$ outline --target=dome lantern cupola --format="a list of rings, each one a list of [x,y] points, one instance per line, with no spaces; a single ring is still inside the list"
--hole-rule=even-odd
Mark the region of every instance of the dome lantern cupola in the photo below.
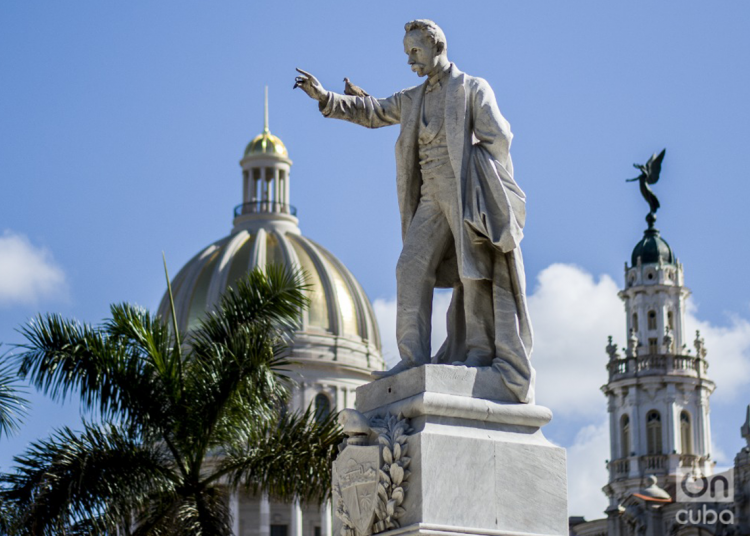
[[[290,170],[292,163],[288,156],[288,152],[281,139],[270,133],[268,122],[268,90],[266,86],[264,108],[264,127],[262,133],[255,137],[247,146],[240,164],[243,171],[243,202],[234,209],[235,221],[235,229],[245,228],[251,221],[273,219],[284,220],[293,225],[297,225],[296,208],[290,205]]]

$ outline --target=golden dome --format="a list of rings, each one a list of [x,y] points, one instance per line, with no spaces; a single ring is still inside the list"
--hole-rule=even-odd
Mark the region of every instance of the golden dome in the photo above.
[[[247,146],[244,153],[244,156],[258,155],[276,155],[286,157],[288,157],[288,153],[286,148],[282,141],[276,136],[272,134],[266,129],[262,133],[255,137]]]
[[[183,332],[196,329],[202,319],[217,308],[223,294],[241,278],[254,268],[268,264],[275,264],[303,270],[307,274],[309,306],[302,314],[290,346],[296,361],[303,362],[308,359],[319,364],[334,365],[367,374],[372,370],[384,370],[378,323],[371,302],[359,283],[339,259],[322,246],[300,234],[299,229],[284,221],[272,220],[254,220],[255,225],[242,229],[205,247],[180,270],[171,282],[174,299],[174,309],[179,329]],[[171,321],[171,311],[168,295],[164,294],[158,310],[160,316]]]

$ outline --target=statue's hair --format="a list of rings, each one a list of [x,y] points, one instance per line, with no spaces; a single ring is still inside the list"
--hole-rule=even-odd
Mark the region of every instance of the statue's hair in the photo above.
[[[409,32],[415,30],[420,30],[431,40],[433,44],[437,45],[441,53],[447,53],[447,43],[444,32],[442,30],[434,21],[426,19],[417,19],[406,23],[405,26],[405,32]]]

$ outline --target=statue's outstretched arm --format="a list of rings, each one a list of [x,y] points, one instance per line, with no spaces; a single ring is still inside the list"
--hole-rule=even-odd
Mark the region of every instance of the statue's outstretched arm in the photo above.
[[[325,90],[315,76],[301,69],[297,68],[299,75],[295,79],[294,88],[300,87],[308,96],[318,101],[320,110],[324,116],[346,120],[370,128],[376,128],[400,123],[400,93],[385,99],[377,99],[370,96],[358,97],[339,94]]]
[[[378,128],[400,123],[401,117],[401,101],[402,93],[398,93],[384,99],[378,99],[371,96],[359,97],[344,95],[328,92],[326,104],[321,106],[320,110],[324,116],[349,121],[370,128]]]

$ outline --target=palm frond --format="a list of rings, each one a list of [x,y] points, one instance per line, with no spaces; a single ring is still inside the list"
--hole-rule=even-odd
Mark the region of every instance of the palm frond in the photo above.
[[[175,340],[174,345],[174,352],[182,363],[181,348],[181,337],[178,325],[173,292],[168,270],[165,253],[162,251],[164,270],[167,288],[167,296],[168,294],[170,308],[169,313],[171,317],[173,331]]]
[[[224,343],[236,330],[251,324],[263,325],[280,334],[287,334],[298,325],[301,312],[309,303],[306,293],[309,287],[303,272],[278,265],[267,265],[265,269],[255,268],[246,277],[237,281],[236,288],[229,288],[222,298],[218,312],[209,315],[203,320],[192,341],[193,348],[199,353],[202,346]]]
[[[146,360],[161,376],[174,377],[179,367],[171,357],[171,338],[167,329],[158,317],[154,317],[147,311],[140,307],[127,304],[115,304],[110,306],[112,318],[104,323],[104,330],[106,334],[128,349],[135,356],[139,356]]]
[[[228,430],[257,415],[269,415],[287,398],[289,382],[281,374],[289,363],[283,356],[289,330],[295,326],[307,301],[302,273],[282,267],[271,267],[264,272],[257,268],[224,295],[218,312],[207,317],[194,335],[191,351],[185,365],[186,391],[191,393],[190,426],[182,430],[189,432],[199,429],[209,431],[195,446],[196,454],[204,455],[214,445],[223,442],[224,433],[214,434],[216,430]],[[247,414],[244,418],[239,414],[243,407]]]
[[[133,418],[137,420],[157,422],[167,430],[177,417],[171,412],[178,406],[183,393],[182,367],[180,353],[176,352],[170,332],[158,316],[154,316],[142,308],[127,304],[111,305],[112,318],[105,322],[103,328],[107,335],[120,346],[125,348],[126,357],[116,363],[110,371],[119,387],[123,410],[133,413]]]
[[[59,401],[74,393],[79,395],[84,409],[98,409],[105,413],[119,409],[120,405],[118,386],[113,382],[111,372],[118,361],[123,361],[125,348],[109,338],[100,330],[86,324],[65,320],[59,315],[39,315],[19,331],[29,342],[16,346],[22,350],[16,356],[19,367],[19,375],[29,380],[31,384],[54,400]]]
[[[83,523],[92,530],[111,530],[129,518],[131,513],[143,507],[144,499],[155,492],[170,493],[180,481],[171,468],[172,461],[166,452],[153,445],[145,449],[138,438],[130,436],[130,431],[113,425],[92,426],[87,424],[80,435],[67,428],[61,429],[50,438],[33,444],[24,455],[15,457],[15,472],[1,476],[0,500],[11,505],[17,512],[18,521],[32,534],[55,534]]]
[[[170,536],[174,535],[187,536],[231,536],[231,516],[229,511],[226,488],[222,487],[210,487],[208,488],[196,488],[186,493],[178,494],[179,498],[174,501],[163,501],[158,497],[134,518],[131,532],[132,536]]]
[[[305,501],[322,501],[330,495],[330,466],[343,436],[334,413],[316,421],[312,407],[301,413],[283,413],[257,427],[254,435],[249,442],[235,444],[228,450],[220,468],[211,478],[215,479],[227,475],[233,485],[245,485],[256,492],[263,490],[279,500],[290,501],[295,498]]]
[[[287,380],[278,373],[288,362],[277,354],[278,347],[272,344],[264,328],[251,325],[237,331],[223,344],[203,349],[208,351],[189,366],[186,388],[193,398],[189,412],[194,421],[193,425],[208,428],[212,431],[218,427],[221,420],[228,418],[237,412],[244,412],[251,418],[263,415],[267,416],[288,397]]]
[[[20,424],[26,414],[28,402],[21,394],[22,390],[17,377],[16,367],[8,361],[7,354],[0,357],[0,438],[10,435],[18,430]]]
[[[17,346],[21,351],[15,356],[21,376],[29,380],[32,385],[55,400],[64,401],[68,396],[79,395],[84,410],[97,411],[106,419],[122,418],[142,427],[148,422],[154,422],[166,429],[174,416],[169,411],[175,380],[168,372],[174,369],[164,363],[172,358],[168,333],[159,321],[140,308],[127,305],[114,305],[112,309],[113,318],[100,327],[95,327],[72,320],[66,320],[58,315],[38,316],[20,330],[28,342]]]

